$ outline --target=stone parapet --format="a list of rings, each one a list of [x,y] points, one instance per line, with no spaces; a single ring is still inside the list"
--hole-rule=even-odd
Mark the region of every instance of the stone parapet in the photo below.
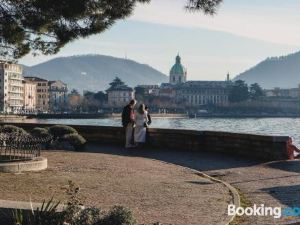
[[[289,137],[287,136],[277,136],[259,135],[235,133],[211,131],[180,130],[170,129],[165,129],[149,128],[148,131],[147,138],[149,146],[161,149],[165,148],[170,149],[177,149],[185,151],[204,151],[225,153],[266,160],[281,160],[288,159],[287,144]],[[88,142],[97,142],[106,144],[123,145],[124,143],[124,129],[120,127],[98,126],[72,125]],[[35,127],[42,127],[51,126],[51,124],[12,123],[9,123],[29,130]]]

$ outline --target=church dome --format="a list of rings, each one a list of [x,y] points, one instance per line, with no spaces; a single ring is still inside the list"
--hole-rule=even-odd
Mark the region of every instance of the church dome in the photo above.
[[[170,74],[184,75],[186,73],[186,69],[184,67],[181,63],[181,58],[178,54],[176,57],[176,62],[173,66],[170,71]]]

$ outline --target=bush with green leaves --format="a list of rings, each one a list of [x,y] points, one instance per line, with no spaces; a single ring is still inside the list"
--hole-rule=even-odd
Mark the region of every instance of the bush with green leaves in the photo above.
[[[71,224],[78,225],[95,225],[101,220],[101,216],[100,209],[93,207],[89,207],[81,210],[76,216],[73,223]]]
[[[84,138],[80,135],[76,133],[74,134],[67,134],[62,137],[61,140],[68,143],[69,144],[76,150],[82,150],[86,142],[85,138]]]
[[[31,131],[31,133],[34,137],[43,138],[49,138],[51,135],[48,130],[49,129],[37,127],[35,128]]]
[[[99,222],[98,225],[137,225],[137,222],[133,215],[133,214],[131,210],[122,206],[114,206],[109,213],[102,218]]]
[[[61,225],[65,224],[72,225],[137,225],[137,222],[133,215],[132,211],[130,209],[120,206],[116,206],[112,208],[107,214],[101,213],[100,209],[93,207],[82,207],[82,197],[80,192],[80,188],[76,186],[74,182],[70,181],[67,190],[66,188],[66,193],[68,196],[68,200],[66,203],[64,208],[60,211],[58,210],[59,202],[55,202],[52,197],[48,202],[44,201],[41,207],[37,209],[30,212],[25,212],[24,210],[18,209],[12,211],[12,225]]]
[[[20,209],[16,209],[12,211],[12,224],[15,225],[58,225],[63,223],[63,219],[58,212],[58,206],[61,202],[55,202],[52,197],[48,202],[44,200],[41,206],[36,209],[32,209],[31,211],[27,211]]]
[[[77,134],[78,132],[73,128],[69,126],[65,125],[54,125],[49,128],[49,133],[56,139],[62,138],[64,135],[71,134]]]
[[[26,131],[22,128],[16,127],[18,126],[10,125],[2,125],[4,126],[0,126],[0,133],[14,134],[19,135],[28,135],[27,131]]]

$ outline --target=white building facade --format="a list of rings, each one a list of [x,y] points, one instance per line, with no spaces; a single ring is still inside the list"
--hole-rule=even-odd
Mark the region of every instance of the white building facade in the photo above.
[[[67,104],[67,94],[68,90],[67,88],[67,84],[63,83],[63,82],[59,80],[57,81],[49,81],[48,86],[49,84],[49,107],[52,112],[56,112],[61,111],[65,109]]]
[[[134,91],[132,88],[125,86],[127,85],[121,85],[123,86],[118,86],[107,90],[108,100],[108,105],[109,107],[118,108],[123,107],[129,103],[129,101],[130,101],[135,98]]]
[[[1,62],[0,65],[0,100],[1,98],[0,106],[1,110],[5,113],[17,113],[21,112],[24,108],[24,89],[22,72],[22,66],[20,65],[15,64],[11,63]]]

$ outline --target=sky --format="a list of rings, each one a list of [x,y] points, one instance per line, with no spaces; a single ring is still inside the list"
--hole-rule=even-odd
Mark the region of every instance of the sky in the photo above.
[[[299,29],[300,13],[300,0],[224,0],[216,15],[208,16],[201,13],[189,13],[184,8],[185,0],[152,0],[151,4],[138,4],[132,16],[115,24],[112,28],[101,34],[94,35],[86,39],[77,40],[67,45],[56,56],[39,56],[35,57],[28,55],[21,59],[20,63],[27,65],[34,65],[59,56],[65,56],[87,54],[99,54],[131,59],[141,63],[147,64],[167,74],[175,61],[175,56],[179,53],[182,58],[183,65],[187,68],[189,80],[224,80],[228,71],[233,77],[248,69],[268,57],[286,55],[300,50],[300,34]]]

